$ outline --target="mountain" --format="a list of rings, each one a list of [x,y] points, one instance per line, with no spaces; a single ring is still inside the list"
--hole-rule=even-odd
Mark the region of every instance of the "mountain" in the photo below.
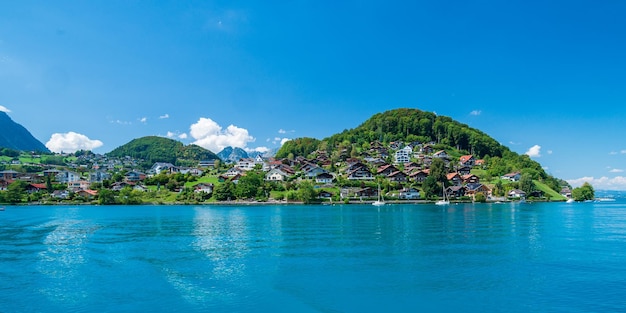
[[[114,157],[124,157],[129,156],[134,158],[143,160],[142,167],[150,167],[157,162],[166,162],[181,166],[196,166],[200,160],[207,160],[220,159],[217,155],[208,150],[196,145],[186,145],[176,140],[155,136],[148,136],[132,140],[128,143],[117,148],[107,154],[107,156]]]
[[[49,152],[45,145],[34,137],[28,130],[21,125],[15,122],[4,112],[0,112],[0,147],[24,151],[32,151]]]
[[[497,177],[515,171],[529,174],[533,179],[545,182],[553,189],[558,190],[562,182],[546,173],[540,164],[526,155],[519,155],[478,129],[473,128],[445,116],[410,108],[402,108],[376,114],[354,129],[347,129],[342,132],[321,140],[313,138],[299,138],[286,142],[276,154],[276,158],[283,158],[290,155],[307,157],[316,150],[326,151],[334,162],[349,157],[363,157],[371,154],[370,145],[379,143],[383,146],[392,147],[391,143],[411,144],[416,143],[431,145],[435,150],[445,150],[450,157],[457,160],[460,156],[471,154],[477,159],[484,159],[486,164],[483,172],[486,177]],[[392,154],[394,149],[389,149]]]
[[[224,162],[228,163],[232,163],[237,162],[242,158],[249,158],[249,157],[248,153],[244,150],[240,148],[228,146],[229,147],[226,147],[221,151],[217,154]]]

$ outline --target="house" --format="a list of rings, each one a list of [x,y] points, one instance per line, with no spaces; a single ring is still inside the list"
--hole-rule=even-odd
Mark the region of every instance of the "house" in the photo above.
[[[89,181],[81,180],[79,181],[69,182],[68,185],[68,190],[76,191],[80,190],[84,190],[89,189],[90,185],[91,185]]]
[[[475,164],[476,159],[472,156],[474,155],[464,155],[459,158],[459,164],[462,166],[473,167]]]
[[[229,177],[235,177],[233,176],[239,175],[243,173],[243,172],[244,171],[236,166],[231,168],[228,171],[223,174],[224,176]]]
[[[333,175],[327,172],[323,173],[320,173],[316,178],[316,182],[322,184],[331,184],[334,178]]]
[[[26,187],[26,189],[27,193],[31,193],[47,190],[46,184],[28,184]]]
[[[62,183],[66,183],[75,182],[81,180],[81,178],[80,174],[72,171],[60,171],[55,177],[57,182]]]
[[[515,198],[525,198],[526,196],[526,192],[523,191],[518,189],[513,189],[508,192],[508,197]]]
[[[357,163],[353,163],[348,167],[347,174],[347,179],[352,180],[370,180],[374,178],[372,173],[369,170],[367,166],[360,162],[355,162]]]
[[[332,198],[333,194],[332,193],[328,191],[323,190],[319,192],[318,197],[319,198],[328,199]]]
[[[314,165],[310,167],[305,171],[305,176],[310,179],[315,178],[316,178],[319,174],[326,173],[328,172],[324,169],[316,165]]]
[[[96,190],[92,190],[86,189],[88,190],[81,190],[77,192],[76,191],[76,196],[79,196],[88,199],[93,199],[98,196],[98,191]]]
[[[51,195],[53,198],[62,199],[67,199],[69,196],[69,191],[65,190],[54,190]]]
[[[425,181],[429,174],[429,170],[427,168],[426,170],[422,170],[415,172],[414,172],[409,175],[410,179],[416,182],[421,183]]]
[[[164,162],[156,162],[151,168],[149,171],[150,174],[157,175],[163,172],[164,173],[169,174],[176,173],[180,170],[177,167],[170,163]]]
[[[126,187],[132,186],[132,185],[126,182],[116,182],[111,185],[111,190],[115,191],[119,191],[125,188]]]
[[[468,175],[472,172],[471,171],[472,168],[468,166],[463,166],[459,168],[458,167],[457,172],[461,175]]]
[[[249,158],[241,158],[237,163],[237,167],[244,171],[248,171],[254,169],[255,165],[256,167],[256,163],[255,159]]]
[[[407,146],[395,152],[395,163],[398,164],[402,164],[410,162],[410,158],[413,152],[412,148]]]
[[[468,184],[473,184],[478,183],[480,182],[480,178],[476,175],[472,174],[467,174],[469,175],[463,175],[462,177],[463,183]]]
[[[211,160],[201,160],[198,165],[198,167],[205,168],[214,168],[217,160],[215,159]]]
[[[393,165],[388,164],[382,166],[377,169],[377,175],[383,175],[387,176],[395,172],[400,171]]]
[[[563,187],[560,192],[561,195],[567,197],[567,198],[571,198],[572,196],[572,191],[567,187]]]
[[[460,174],[458,173],[448,173],[447,176],[447,180],[451,182],[452,184],[456,186],[460,186],[462,184],[463,180]]]
[[[408,179],[408,177],[404,172],[400,171],[395,171],[387,176],[388,179],[393,182],[406,182]]]
[[[285,181],[288,177],[288,175],[280,169],[279,168],[275,168],[266,173],[265,178],[266,181]]]
[[[447,159],[448,157],[448,155],[445,150],[441,150],[434,153],[433,152],[433,156],[434,158]]]
[[[501,175],[501,179],[506,180],[512,181],[514,182],[519,181],[521,177],[521,173],[519,172],[512,172],[514,173],[509,173],[502,176]]]
[[[491,189],[485,185],[484,185],[480,183],[471,183],[465,185],[465,190],[466,188],[465,194],[469,196],[474,197],[476,193],[483,193],[488,198],[491,194]]]
[[[134,171],[129,171],[131,172],[127,172],[124,178],[126,182],[133,183],[139,182],[140,181],[144,179],[146,175],[140,172]]]
[[[454,186],[451,186],[446,189],[446,194],[451,197],[459,198],[465,196],[465,194],[466,188],[462,186],[458,185]]]
[[[365,188],[357,190],[354,194],[358,197],[375,197],[378,195],[377,190],[369,187],[365,187]]]
[[[209,194],[213,193],[214,185],[210,183],[199,183],[194,186],[194,192],[198,193],[203,192],[207,194]]]
[[[401,199],[405,199],[409,200],[418,199],[420,198],[420,194],[418,190],[413,188],[407,188],[409,189],[404,188],[406,189],[401,190],[398,197]]]
[[[428,145],[423,145],[420,150],[421,153],[424,154],[431,154],[434,150],[432,146],[427,144]]]
[[[475,161],[475,166],[479,166],[483,167],[485,164],[485,160],[483,159],[479,159]]]
[[[111,176],[109,173],[102,171],[98,170],[89,174],[89,181],[92,183],[101,183],[105,180],[107,180],[111,178]]]

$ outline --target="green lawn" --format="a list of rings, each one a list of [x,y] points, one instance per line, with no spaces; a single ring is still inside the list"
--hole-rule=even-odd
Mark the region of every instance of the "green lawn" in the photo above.
[[[550,197],[551,200],[558,201],[562,201],[566,200],[566,198],[558,193],[558,192],[552,189],[548,186],[541,182],[536,180],[533,180],[534,183],[538,190],[542,191],[545,195]]]

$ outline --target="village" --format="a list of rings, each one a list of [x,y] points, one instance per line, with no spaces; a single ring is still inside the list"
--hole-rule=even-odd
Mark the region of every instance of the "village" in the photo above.
[[[432,163],[444,162],[446,171],[445,196],[455,200],[476,201],[476,195],[481,194],[489,201],[504,201],[543,197],[542,191],[534,190],[530,193],[520,189],[516,183],[523,177],[519,171],[504,174],[499,179],[509,187],[504,191],[494,192],[495,184],[483,183],[479,175],[473,173],[486,168],[485,161],[468,154],[454,158],[444,150],[434,150],[434,144],[392,142],[386,146],[378,142],[371,142],[369,151],[364,156],[352,157],[343,151],[338,158],[331,158],[326,151],[315,151],[307,157],[279,158],[258,156],[240,159],[236,162],[226,163],[219,160],[202,160],[194,167],[183,167],[164,162],[156,162],[146,171],[139,170],[140,161],[129,157],[121,158],[112,158],[102,155],[90,153],[80,155],[66,165],[50,165],[34,163],[23,163],[17,159],[2,164],[6,169],[0,172],[0,191],[6,191],[13,182],[20,181],[26,194],[39,194],[59,201],[77,198],[87,201],[97,200],[99,191],[105,189],[117,192],[130,189],[139,192],[159,190],[166,187],[163,179],[156,181],[154,177],[183,177],[187,184],[168,186],[170,192],[181,192],[186,188],[205,195],[204,199],[209,199],[217,185],[227,182],[237,185],[242,177],[251,171],[261,171],[265,182],[274,186],[288,184],[292,186],[305,181],[314,185],[317,199],[331,201],[368,200],[378,197],[377,184],[383,184],[383,196],[390,199],[403,200],[427,200],[443,196],[443,191],[426,193],[422,187],[430,175]],[[41,168],[38,172],[19,171],[12,168]],[[565,187],[560,193],[564,197],[570,198],[572,192]],[[277,200],[285,200],[284,195],[280,195]],[[234,195],[228,200],[238,198]]]

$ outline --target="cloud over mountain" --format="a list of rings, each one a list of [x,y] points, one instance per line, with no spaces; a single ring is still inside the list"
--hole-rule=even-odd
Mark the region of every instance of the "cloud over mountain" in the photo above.
[[[197,122],[191,125],[189,134],[196,140],[192,143],[212,151],[222,151],[224,148],[229,146],[241,148],[246,148],[247,144],[256,141],[254,137],[250,136],[248,130],[231,124],[225,129],[210,118],[200,118]]]
[[[72,153],[79,150],[92,150],[101,147],[103,144],[103,142],[99,140],[93,140],[82,134],[74,132],[70,132],[66,133],[56,133],[52,135],[50,139],[45,145],[49,150],[56,153],[65,152]]]

